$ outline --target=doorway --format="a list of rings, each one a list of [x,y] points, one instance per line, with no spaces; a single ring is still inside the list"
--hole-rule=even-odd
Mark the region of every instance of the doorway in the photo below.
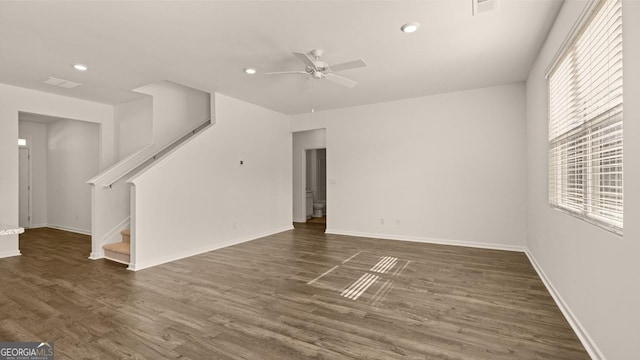
[[[306,214],[307,222],[322,224],[326,225],[327,208],[326,169],[326,148],[321,148],[317,149],[306,149],[305,152],[305,176],[306,206]]]
[[[25,228],[30,228],[31,217],[30,213],[31,183],[30,185],[31,177],[31,162],[30,149],[26,147],[20,146],[19,149],[19,226]]]
[[[19,148],[28,148],[28,158],[22,149],[19,161],[19,204],[18,209],[20,225],[28,223],[28,228],[48,227],[91,235],[91,189],[85,182],[98,174],[100,153],[100,126],[95,123],[31,113],[18,112],[18,130],[19,137],[26,140],[26,145]]]
[[[293,220],[293,224],[303,224],[307,223],[308,219],[313,219],[313,191],[307,193],[307,189],[311,190],[311,178],[307,182],[307,173],[310,174],[312,169],[311,162],[307,166],[307,152],[311,150],[323,149],[325,161],[323,165],[326,172],[327,164],[326,157],[327,159],[326,129],[316,129],[297,132],[293,132],[293,161],[292,168],[293,172],[292,176]],[[325,188],[325,199],[330,198],[330,190],[328,194]],[[330,224],[331,220],[325,214],[326,222]],[[323,179],[326,185],[326,178]],[[306,207],[311,204],[310,208]],[[307,171],[308,166],[310,170]]]

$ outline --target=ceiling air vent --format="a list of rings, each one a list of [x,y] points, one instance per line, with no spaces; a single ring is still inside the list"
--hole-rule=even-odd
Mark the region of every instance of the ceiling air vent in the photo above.
[[[472,13],[474,16],[480,13],[491,11],[497,9],[499,4],[499,0],[472,0]]]
[[[53,77],[49,77],[49,79],[43,82],[45,83],[45,84],[62,87],[63,88],[74,88],[83,84],[75,82],[74,82],[57,78]]]

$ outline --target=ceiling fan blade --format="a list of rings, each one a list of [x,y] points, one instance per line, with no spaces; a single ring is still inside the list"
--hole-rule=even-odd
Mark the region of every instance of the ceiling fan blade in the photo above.
[[[308,73],[304,71],[284,71],[280,72],[272,72],[264,73],[264,75],[271,75],[288,74],[299,74],[308,75]]]
[[[325,75],[326,79],[330,80],[344,86],[351,88],[355,87],[358,83],[355,81],[335,74],[329,73]]]
[[[340,71],[357,68],[365,67],[367,66],[365,62],[363,60],[359,59],[360,60],[356,60],[338,64],[330,66],[331,71],[335,72]]]
[[[317,68],[312,58],[308,55],[304,53],[302,53],[294,52],[293,54],[305,64],[305,65],[317,70]]]

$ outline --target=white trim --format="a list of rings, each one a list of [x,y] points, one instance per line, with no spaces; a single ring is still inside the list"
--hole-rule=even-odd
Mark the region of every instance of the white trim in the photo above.
[[[535,259],[535,258],[528,248],[524,251],[533,267],[549,292],[571,327],[578,337],[582,344],[593,360],[605,360],[604,356],[586,330],[575,315],[573,313],[568,305],[560,295]]]
[[[563,41],[561,45],[549,64],[545,72],[545,78],[548,78],[555,69],[559,62],[565,55],[568,49],[574,42],[579,33],[583,30],[585,24],[591,17],[591,16],[599,4],[601,0],[588,0],[588,2],[583,9],[581,13]]]
[[[111,261],[126,265],[129,265],[129,263],[124,261],[113,258],[103,256],[103,258],[108,260]]]
[[[130,262],[129,265],[128,270],[137,271],[151,267],[167,263],[181,259],[201,254],[215,250],[250,241],[293,229],[293,225],[287,225],[287,226],[269,231],[231,240],[202,247],[195,249],[185,251],[159,258],[150,260],[137,264]]]
[[[95,185],[102,182],[107,182],[103,180],[111,175],[111,174],[116,172],[122,168],[126,166],[130,167],[129,164],[138,158],[146,156],[153,151],[154,144],[151,144],[133,153],[120,161],[114,165],[103,171],[99,174],[93,178],[85,182],[90,185]]]
[[[148,161],[154,159],[158,156],[158,160],[162,156],[161,153],[165,152],[176,144],[187,140],[201,131],[213,125],[212,118],[210,117],[201,122],[196,126],[174,138],[167,144],[158,149],[154,143],[132,154],[88,181],[87,184],[95,185],[104,183],[104,187],[109,188],[122,178],[124,178],[131,172]],[[105,182],[105,178],[110,180]],[[122,167],[126,170],[121,170]]]
[[[30,229],[32,229],[43,228],[47,227],[49,226],[45,223],[44,224],[40,224],[30,225],[32,226],[28,228]]]
[[[343,235],[352,236],[372,238],[376,239],[395,240],[416,242],[437,244],[459,246],[478,248],[497,250],[524,252],[527,250],[525,246],[499,244],[497,243],[486,243],[466,241],[445,239],[432,238],[412,236],[383,234],[365,233],[334,229],[328,229],[324,232],[327,234]]]
[[[54,229],[66,231],[90,236],[92,235],[91,231],[69,227],[58,225],[51,224],[47,224],[45,227],[53,228]]]
[[[31,226],[33,216],[32,214],[33,210],[32,181],[33,174],[32,167],[31,153],[32,151],[30,146],[31,142],[31,136],[25,137],[28,138],[26,146],[19,146],[19,151],[24,149],[27,150],[27,165],[28,169],[27,184],[28,188],[27,193],[28,198],[27,201],[27,225],[22,227],[24,229],[28,229],[32,228],[32,224]]]
[[[560,205],[550,203],[549,205],[552,209],[568,215],[572,217],[587,223],[598,227],[620,237],[624,237],[624,232],[623,227],[617,226],[613,224],[613,220],[598,216],[596,214],[585,212],[578,212],[569,208],[564,207]]]
[[[305,218],[295,218],[294,216],[293,221],[293,222],[300,223],[306,223],[307,221],[307,219]]]
[[[93,235],[92,238],[92,251],[88,259],[95,260],[105,258],[104,253],[103,246],[105,245],[122,241],[121,231],[125,229],[130,227],[130,216],[128,216],[114,227],[106,234],[99,240],[98,249],[93,249]]]
[[[91,260],[96,260],[105,258],[103,249],[99,249],[101,250],[97,252],[91,252],[89,257],[87,258]]]
[[[21,254],[19,250],[10,250],[12,251],[8,251],[0,252],[0,258],[4,258],[16,256],[20,256]]]
[[[101,244],[102,246],[113,243],[122,242],[122,236],[121,231],[126,229],[130,227],[130,216],[128,216],[114,227],[106,234],[100,239]]]
[[[162,166],[168,161],[184,150],[190,143],[201,140],[201,135],[212,129],[214,124],[209,119],[183,135],[175,139],[170,143],[161,149],[154,155],[150,158],[145,160],[145,162],[153,159],[153,156],[160,156],[151,163],[142,169],[129,177],[128,173],[120,178],[125,178],[125,182],[129,184],[135,184],[145,177],[147,173],[152,173]],[[189,134],[201,127],[203,127],[197,132],[189,137]]]

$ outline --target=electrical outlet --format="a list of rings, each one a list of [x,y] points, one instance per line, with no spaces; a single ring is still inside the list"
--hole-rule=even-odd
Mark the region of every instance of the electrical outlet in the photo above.
[[[384,219],[382,218],[380,218],[380,224],[384,225]]]

